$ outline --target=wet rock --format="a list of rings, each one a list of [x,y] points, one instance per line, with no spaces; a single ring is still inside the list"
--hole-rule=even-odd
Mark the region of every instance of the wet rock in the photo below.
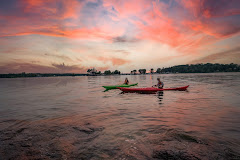
[[[191,142],[198,143],[200,142],[194,137],[186,134],[181,133],[177,133],[175,134],[174,134],[177,139]]]
[[[31,147],[31,145],[29,144],[21,144],[22,147]]]
[[[227,158],[225,159],[229,159],[236,160],[234,159],[239,160],[240,158],[240,154],[238,153],[237,153],[229,148],[227,148],[224,150],[224,154],[226,155],[222,156]]]
[[[199,138],[188,134],[188,133],[181,131],[174,130],[170,130],[167,135],[167,137],[172,137],[172,138],[181,142],[189,142],[201,144],[208,145],[207,142],[204,141]]]
[[[72,128],[81,132],[83,132],[87,134],[90,134],[96,131],[92,130],[94,129],[88,128],[84,128],[80,127],[82,128],[78,127],[74,127]]]
[[[102,131],[104,128],[103,127],[97,128],[90,127],[92,128],[84,127],[71,127],[74,129],[87,134],[91,134],[97,131]]]
[[[162,150],[164,151],[154,151],[152,157],[157,159],[166,160],[201,160],[193,155],[190,155],[184,152],[176,152],[169,150],[171,151],[167,150]]]
[[[18,130],[15,132],[19,134],[22,132],[27,128],[22,128]]]

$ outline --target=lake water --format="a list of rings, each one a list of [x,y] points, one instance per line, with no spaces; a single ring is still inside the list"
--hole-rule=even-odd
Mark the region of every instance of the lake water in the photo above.
[[[240,73],[209,73],[207,74],[182,74],[107,76],[65,77],[0,79],[0,159],[128,159],[132,160],[137,159],[240,159]],[[120,90],[111,90],[104,92],[103,85],[110,85],[121,84],[127,76],[131,83],[139,83],[138,87],[148,87],[157,83],[157,77],[161,77],[166,87],[178,87],[190,85],[187,91],[166,91],[153,94],[146,94],[128,93],[122,94]]]

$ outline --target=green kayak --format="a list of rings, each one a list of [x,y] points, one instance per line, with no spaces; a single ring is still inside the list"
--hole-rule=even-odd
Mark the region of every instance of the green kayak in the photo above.
[[[135,86],[139,83],[134,83],[136,84],[128,84],[130,85],[123,84],[119,85],[107,86],[101,86],[108,90],[111,89],[117,89],[117,87],[126,87]]]

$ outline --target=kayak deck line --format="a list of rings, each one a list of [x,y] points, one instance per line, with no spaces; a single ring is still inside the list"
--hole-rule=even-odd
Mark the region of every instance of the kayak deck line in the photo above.
[[[132,93],[136,92],[141,93],[153,93],[158,91],[162,91],[175,90],[181,91],[188,90],[186,89],[190,86],[188,84],[187,86],[174,88],[161,88],[163,89],[159,88],[150,87],[146,88],[130,88],[116,87],[119,89],[124,92],[128,92]]]
[[[135,84],[128,84],[130,85],[123,84],[119,85],[105,86],[101,86],[104,87],[106,89],[117,89],[117,87],[129,87],[138,85],[138,83],[133,83]]]

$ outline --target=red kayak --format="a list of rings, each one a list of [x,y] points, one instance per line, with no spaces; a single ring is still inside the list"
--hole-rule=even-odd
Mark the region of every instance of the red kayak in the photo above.
[[[173,90],[183,91],[187,89],[189,86],[190,85],[182,87],[174,88],[163,88],[163,89],[151,87],[147,88],[130,88],[116,87],[119,89],[124,92],[128,92],[133,93],[133,92],[142,93],[154,93],[158,91],[162,91]]]

